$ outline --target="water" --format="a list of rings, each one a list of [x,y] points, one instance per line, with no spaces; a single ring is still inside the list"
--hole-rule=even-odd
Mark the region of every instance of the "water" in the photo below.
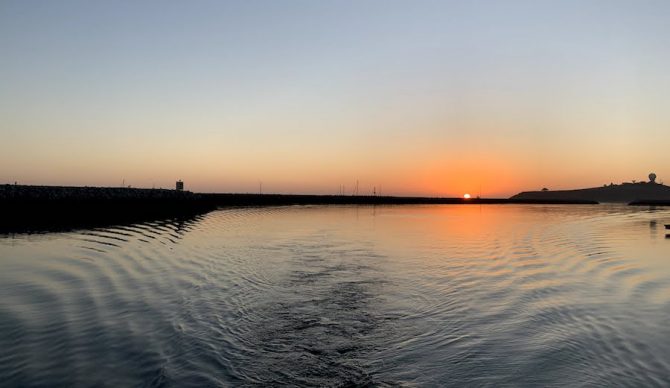
[[[670,210],[653,210],[620,206],[446,206],[348,207],[297,207],[219,210],[200,217],[60,233],[0,236],[0,385],[7,386],[261,386],[670,386],[670,239],[666,239],[663,223],[670,223]]]

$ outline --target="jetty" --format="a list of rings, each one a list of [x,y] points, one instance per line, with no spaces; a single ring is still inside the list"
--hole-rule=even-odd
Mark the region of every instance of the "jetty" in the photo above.
[[[289,194],[200,194],[204,199],[221,207],[240,206],[276,206],[299,205],[419,205],[442,204],[461,204],[466,205],[489,204],[597,204],[597,202],[576,200],[572,201],[555,200],[516,199],[494,198],[476,198],[430,197],[355,195],[311,195]]]
[[[138,222],[168,218],[191,217],[220,208],[307,205],[426,205],[439,204],[460,205],[509,204],[598,204],[594,201],[584,200],[545,199],[462,198],[343,195],[257,194],[222,193],[195,193],[183,190],[183,185],[174,190],[113,187],[36,186],[7,184],[0,186],[0,233],[6,233],[51,230],[62,230],[120,223]]]
[[[200,196],[190,192],[173,190],[102,187],[29,186],[25,185],[0,185],[0,232],[27,231],[47,229],[67,229],[71,227],[85,227],[117,223],[135,222],[170,217],[187,216],[207,212],[215,208],[212,204],[202,201]]]

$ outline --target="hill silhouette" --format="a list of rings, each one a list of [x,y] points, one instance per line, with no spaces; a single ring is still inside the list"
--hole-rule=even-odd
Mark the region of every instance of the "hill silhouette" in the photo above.
[[[567,190],[558,190],[554,191],[544,189],[540,191],[530,191],[522,192],[511,197],[510,200],[567,201],[596,201],[602,203],[610,202],[615,203],[647,202],[670,201],[670,186],[665,185],[653,182],[639,182],[635,183],[624,183],[617,185],[612,184],[601,187]]]

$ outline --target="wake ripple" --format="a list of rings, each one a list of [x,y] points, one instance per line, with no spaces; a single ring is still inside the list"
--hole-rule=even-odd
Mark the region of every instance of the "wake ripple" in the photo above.
[[[516,206],[301,207],[227,209],[192,218],[126,225],[49,235],[0,238],[0,292],[0,379],[8,386],[391,386],[670,386],[670,330],[665,323],[670,312],[670,268],[663,259],[670,251],[670,246],[655,225],[670,214],[608,207]]]

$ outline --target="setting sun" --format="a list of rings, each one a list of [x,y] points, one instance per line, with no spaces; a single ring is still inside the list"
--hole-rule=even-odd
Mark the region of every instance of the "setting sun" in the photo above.
[[[463,195],[463,198],[466,199],[470,199],[471,197],[471,195],[466,193],[466,194]]]

